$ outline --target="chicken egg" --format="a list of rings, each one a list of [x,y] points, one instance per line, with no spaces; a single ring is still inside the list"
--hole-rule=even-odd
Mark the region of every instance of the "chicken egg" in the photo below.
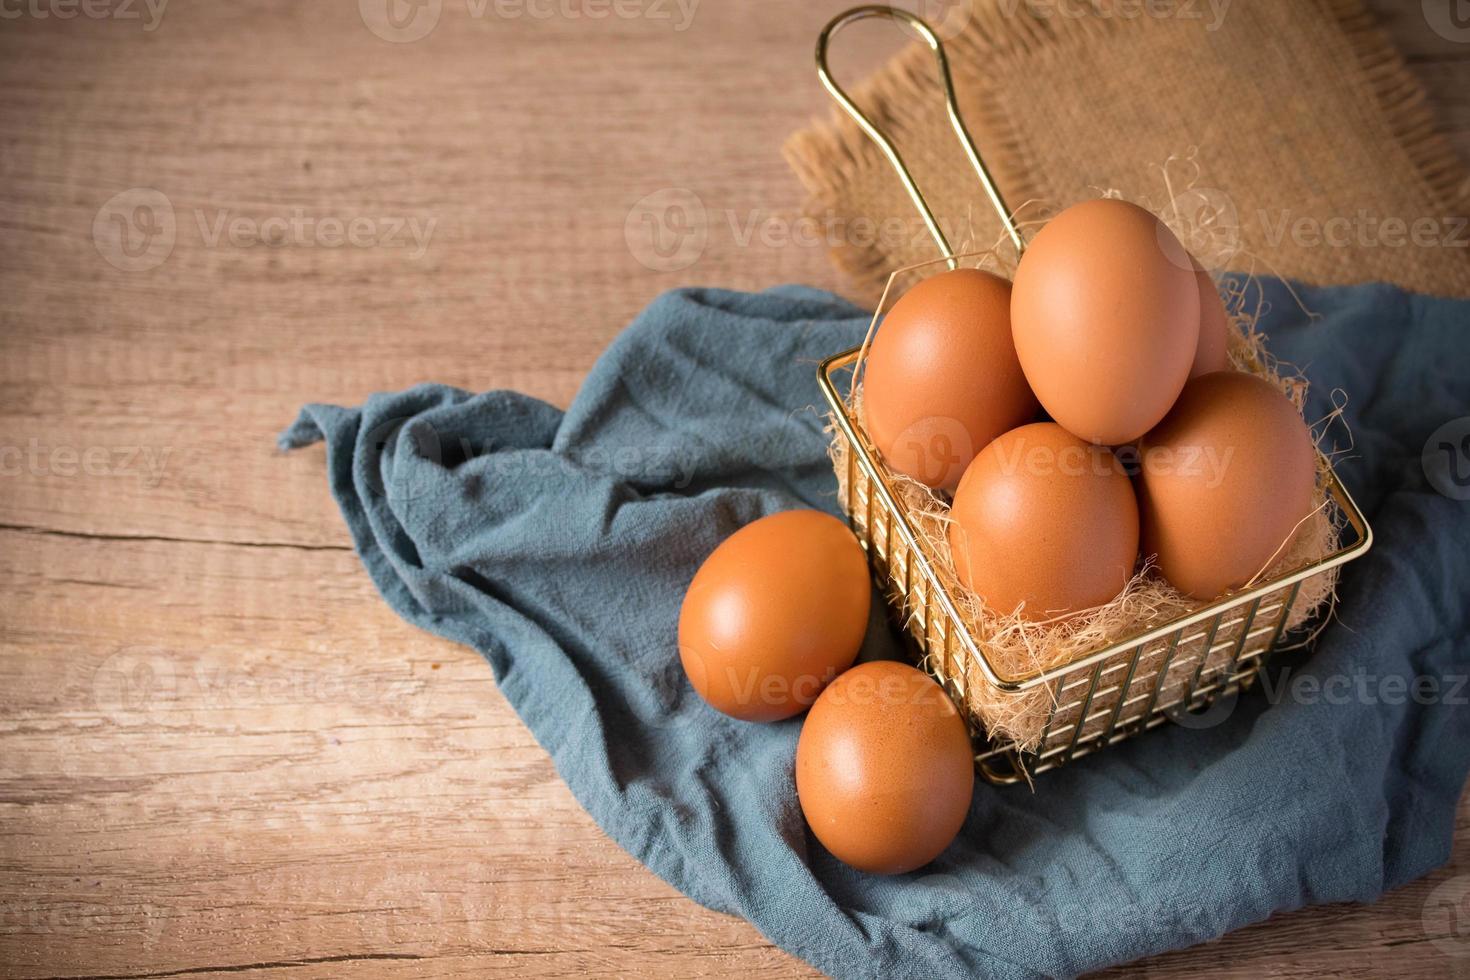
[[[796,754],[795,775],[799,804],[816,838],[838,859],[859,870],[880,874],[902,874],[929,863],[949,846],[963,826],[972,798],[975,778],[973,752],[965,723],[941,686],[923,672],[901,663],[883,661],[861,664],[841,675],[821,695],[803,723]]]
[[[956,571],[962,583],[980,596],[991,610],[1006,616],[1018,610],[1031,621],[1047,620],[1112,601],[1132,578],[1138,554],[1139,518],[1133,486],[1120,461],[1106,448],[1087,443],[1053,423],[1037,423],[1017,428],[995,440],[978,456],[962,480],[953,501],[949,539]]]
[[[1316,473],[1316,454],[1309,430],[1293,403],[1271,383],[1244,372],[1217,372],[1190,381],[1168,417],[1139,443],[1140,476],[1137,480],[1144,554],[1155,556],[1160,574],[1180,591],[1196,599],[1210,599],[1245,585],[1285,551],[1302,521],[1312,512]]]
[[[1158,423],[1176,400],[1194,364],[1200,335],[1201,291],[1190,256],[1170,230],[1149,211],[1121,200],[1097,199],[1072,206],[1045,225],[1024,252],[1015,276],[1011,309],[1014,345],[1026,379],[1050,417],[1076,436],[1101,446],[1132,442]]]
[[[1201,305],[1199,340],[1189,379],[1231,368],[1228,357],[1228,339],[1231,328],[1229,317],[1212,276],[1195,262],[1195,267]]]
[[[998,435],[1034,417],[1039,407],[1022,373],[1012,341],[1010,317],[1011,284],[1003,278],[978,270],[961,269],[939,273],[913,286],[890,310],[877,332],[866,359],[863,390],[863,412],[867,433],[889,467],[934,489],[953,490],[973,457]]]
[[[844,522],[815,510],[792,510],[757,519],[722,542],[700,567],[685,594],[677,627],[681,662],[693,687],[711,706],[726,714],[748,721],[775,721],[798,714],[814,702],[826,684],[853,663],[863,643],[870,611],[871,581],[864,551]]]

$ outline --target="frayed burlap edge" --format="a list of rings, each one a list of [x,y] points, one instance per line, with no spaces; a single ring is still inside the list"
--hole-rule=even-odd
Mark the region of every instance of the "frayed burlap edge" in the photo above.
[[[1436,123],[1424,88],[1362,0],[1312,0],[1335,26],[1389,132],[1408,157],[1417,179],[1441,213],[1453,213],[1470,200],[1470,173]],[[841,211],[847,190],[862,174],[877,170],[897,181],[881,152],[851,118],[834,107],[829,118],[791,135],[783,146],[784,157],[812,198],[806,210]],[[968,28],[945,43],[958,74],[1003,53],[1047,50],[1068,37],[1104,40],[1122,24],[1118,18],[1041,18],[1017,15],[987,0],[970,0]],[[1057,199],[1043,184],[1043,172],[1001,100],[990,96],[983,71],[976,69],[970,81],[980,88],[970,110],[972,128],[982,136],[987,164],[1004,197],[1023,215],[1032,201]],[[937,99],[934,57],[927,48],[913,43],[853,89],[853,96],[901,151],[912,135],[915,117],[903,110],[922,99]],[[866,297],[877,296],[893,265],[882,249],[834,246],[831,259]]]
[[[1414,173],[1441,213],[1452,213],[1470,198],[1470,178],[1463,162],[1441,130],[1430,107],[1427,92],[1408,67],[1401,54],[1377,23],[1377,19],[1360,0],[1316,0],[1329,17],[1338,25],[1391,132],[1412,162]]]

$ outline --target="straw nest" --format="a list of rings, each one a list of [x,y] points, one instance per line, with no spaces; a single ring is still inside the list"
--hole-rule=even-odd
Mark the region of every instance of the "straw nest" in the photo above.
[[[944,590],[953,599],[964,629],[975,639],[999,675],[1015,678],[1071,663],[1114,642],[1145,632],[1210,605],[1182,595],[1157,574],[1144,555],[1131,581],[1111,603],[1057,620],[1033,624],[1016,613],[1001,614],[987,607],[982,597],[962,586],[956,574],[947,535],[951,519],[948,499],[923,485],[887,468],[875,458],[905,512],[923,551]],[[1021,750],[1036,750],[1046,722],[1058,700],[1058,684],[1067,685],[1053,725],[1080,718],[1081,706],[1072,704],[1071,675],[1018,694],[1001,691],[985,679],[978,666],[961,657],[950,664],[931,662],[925,665],[933,672],[960,671],[963,676],[950,676],[952,690],[961,690],[969,712],[997,745],[1011,743]],[[1234,368],[1254,373],[1276,385],[1302,411],[1307,389],[1305,378],[1269,356],[1257,326],[1261,309],[1246,309],[1246,290],[1237,286],[1225,299],[1232,323],[1228,354]],[[1344,518],[1327,491],[1329,466],[1320,458],[1314,512],[1300,524],[1293,538],[1254,579],[1250,587],[1315,562],[1336,549]],[[1286,626],[1288,632],[1302,629],[1334,600],[1337,576],[1334,568],[1303,581]],[[847,499],[849,445],[829,418],[830,453],[840,485],[841,499]],[[1162,667],[1167,645],[1162,641],[1143,652],[1134,682],[1145,682]],[[1172,670],[1165,677],[1167,690],[1155,702],[1162,706],[1184,691],[1185,681]],[[862,385],[859,377],[846,400],[851,419],[862,420]],[[1329,423],[1341,413],[1341,408],[1312,427],[1319,444]],[[1206,671],[1216,666],[1205,653],[1205,638],[1197,637],[1197,658],[1204,655]],[[983,264],[1000,265],[994,253],[986,253]],[[1085,738],[1097,733],[1085,727]]]

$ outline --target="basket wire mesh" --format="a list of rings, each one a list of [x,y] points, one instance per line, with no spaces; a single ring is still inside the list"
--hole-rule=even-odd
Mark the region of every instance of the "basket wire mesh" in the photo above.
[[[1218,699],[1249,687],[1282,641],[1304,583],[1364,554],[1372,545],[1372,530],[1328,463],[1322,461],[1326,491],[1347,524],[1337,548],[1315,562],[1277,574],[1266,581],[1054,667],[1014,677],[997,670],[982,644],[970,633],[935,570],[938,558],[915,530],[888,473],[838,385],[845,374],[853,387],[865,349],[861,346],[829,357],[819,366],[819,382],[836,423],[834,437],[840,444],[840,503],[866,553],[875,578],[916,645],[916,658],[946,689],[966,718],[975,740],[977,770],[988,782],[1018,782],[1156,727],[1184,712],[1202,711]],[[819,35],[816,53],[818,74],[826,89],[886,155],[939,248],[948,269],[960,265],[930,206],[889,138],[860,110],[832,76],[826,59],[830,39],[846,25],[874,17],[906,22],[935,55],[952,127],[1018,255],[1026,245],[959,113],[944,47],[930,26],[912,13],[887,6],[862,6],[838,15]],[[1045,685],[1049,704],[1039,736],[1029,750],[988,738],[981,720],[969,709],[968,685],[981,682],[1014,697]],[[873,320],[875,328],[898,278],[916,267],[894,271]]]

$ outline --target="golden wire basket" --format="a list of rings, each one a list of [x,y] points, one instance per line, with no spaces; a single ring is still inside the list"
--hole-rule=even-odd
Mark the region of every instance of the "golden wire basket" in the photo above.
[[[931,546],[918,533],[878,454],[838,388],[838,375],[855,372],[864,351],[860,346],[832,356],[819,365],[819,383],[832,411],[839,464],[839,501],[867,555],[874,577],[916,644],[916,660],[944,686],[965,716],[975,741],[978,773],[997,785],[1021,781],[1148,730],[1183,712],[1201,711],[1221,697],[1250,687],[1283,637],[1304,583],[1366,553],[1372,545],[1372,530],[1326,460],[1320,460],[1326,492],[1346,522],[1336,548],[1318,560],[1047,669],[1012,677],[996,669],[984,647],[964,626],[954,599],[941,583]],[[826,59],[830,39],[845,26],[867,18],[886,18],[906,22],[935,54],[951,125],[1018,255],[1026,246],[960,115],[943,45],[928,24],[909,12],[885,6],[861,6],[839,15],[826,26],[817,40],[816,59],[821,83],[889,159],[943,256],[934,263],[957,269],[959,260],[897,150],[833,79]],[[1029,750],[989,738],[966,697],[975,666],[982,681],[1002,694],[1017,697],[1045,685],[1049,704],[1039,736]],[[896,279],[916,267],[894,271],[872,322],[876,328]]]

